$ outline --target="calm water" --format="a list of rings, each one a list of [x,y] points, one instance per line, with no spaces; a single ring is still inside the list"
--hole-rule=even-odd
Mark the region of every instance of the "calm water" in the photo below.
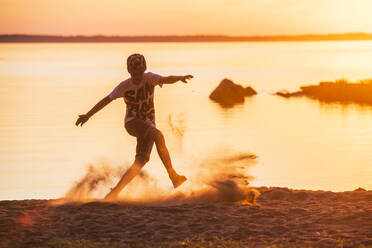
[[[372,106],[324,104],[304,98],[286,100],[270,94],[281,89],[295,90],[300,86],[344,77],[351,80],[372,78],[372,42],[358,42],[204,43],[168,43],[40,44],[0,44],[0,199],[49,198],[62,197],[74,182],[83,176],[88,164],[125,165],[133,160],[136,141],[123,130],[124,102],[116,100],[94,116],[83,128],[74,127],[74,123],[78,114],[87,112],[96,102],[109,93],[122,80],[127,78],[125,59],[132,52],[142,52],[147,59],[149,70],[163,75],[192,74],[196,77],[187,85],[180,83],[156,89],[155,103],[158,126],[165,134],[175,167],[188,176],[188,165],[224,149],[253,153],[259,156],[258,163],[249,170],[255,178],[252,185],[279,186],[297,188],[342,191],[362,187],[372,190]],[[231,109],[222,109],[208,99],[209,93],[226,77],[246,86],[250,85],[258,91],[258,95],[246,100],[245,104]],[[165,185],[171,187],[155,150],[151,161],[146,167],[147,171]],[[168,120],[170,114],[181,121],[186,129],[182,142],[171,134]]]

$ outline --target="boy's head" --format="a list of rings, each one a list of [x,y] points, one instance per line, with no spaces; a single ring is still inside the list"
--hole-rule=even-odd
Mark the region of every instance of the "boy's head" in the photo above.
[[[127,58],[127,68],[128,72],[132,75],[133,73],[137,74],[140,73],[144,73],[146,70],[146,62],[144,56],[136,53],[131,55]]]
[[[138,53],[130,55],[127,59],[127,69],[130,74],[131,74],[131,78],[132,78],[134,82],[139,82],[142,80],[143,74],[146,70],[146,62],[144,56]]]

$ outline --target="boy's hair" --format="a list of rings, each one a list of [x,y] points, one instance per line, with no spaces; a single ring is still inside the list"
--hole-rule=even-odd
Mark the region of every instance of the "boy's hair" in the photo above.
[[[140,54],[136,53],[131,55],[127,58],[127,69],[129,73],[138,72],[145,72],[146,70],[146,62],[144,56]]]

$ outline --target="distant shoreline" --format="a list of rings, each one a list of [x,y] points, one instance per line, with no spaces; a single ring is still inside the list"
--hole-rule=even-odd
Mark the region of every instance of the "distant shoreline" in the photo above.
[[[94,43],[101,42],[113,43],[118,42],[268,42],[313,41],[349,41],[372,40],[372,34],[364,33],[347,33],[343,34],[315,34],[293,35],[254,36],[238,36],[216,35],[195,35],[179,36],[175,35],[157,36],[106,36],[102,35],[88,36],[81,35],[71,36],[45,35],[10,34],[0,34],[0,43],[37,43],[41,42],[50,43],[65,43],[69,42],[80,43],[90,42]]]

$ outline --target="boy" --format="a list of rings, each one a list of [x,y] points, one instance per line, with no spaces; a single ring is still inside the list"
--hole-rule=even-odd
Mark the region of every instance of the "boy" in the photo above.
[[[137,141],[135,161],[122,177],[116,186],[105,197],[106,200],[115,200],[124,187],[137,175],[142,167],[148,162],[154,142],[159,155],[175,188],[179,186],[186,181],[186,177],[177,174],[172,165],[169,153],[165,144],[164,136],[161,131],[156,128],[155,123],[155,116],[153,99],[154,93],[154,87],[158,84],[161,88],[163,84],[172,84],[178,81],[186,82],[193,77],[192,75],[180,76],[170,76],[164,77],[150,72],[146,72],[146,62],[144,56],[140,54],[131,54],[127,60],[127,69],[131,77],[123,81],[107,96],[100,101],[86,114],[80,115],[76,122],[76,126],[83,125],[92,116],[113,100],[119,98],[123,98],[126,105],[125,128],[130,135],[136,137]]]

